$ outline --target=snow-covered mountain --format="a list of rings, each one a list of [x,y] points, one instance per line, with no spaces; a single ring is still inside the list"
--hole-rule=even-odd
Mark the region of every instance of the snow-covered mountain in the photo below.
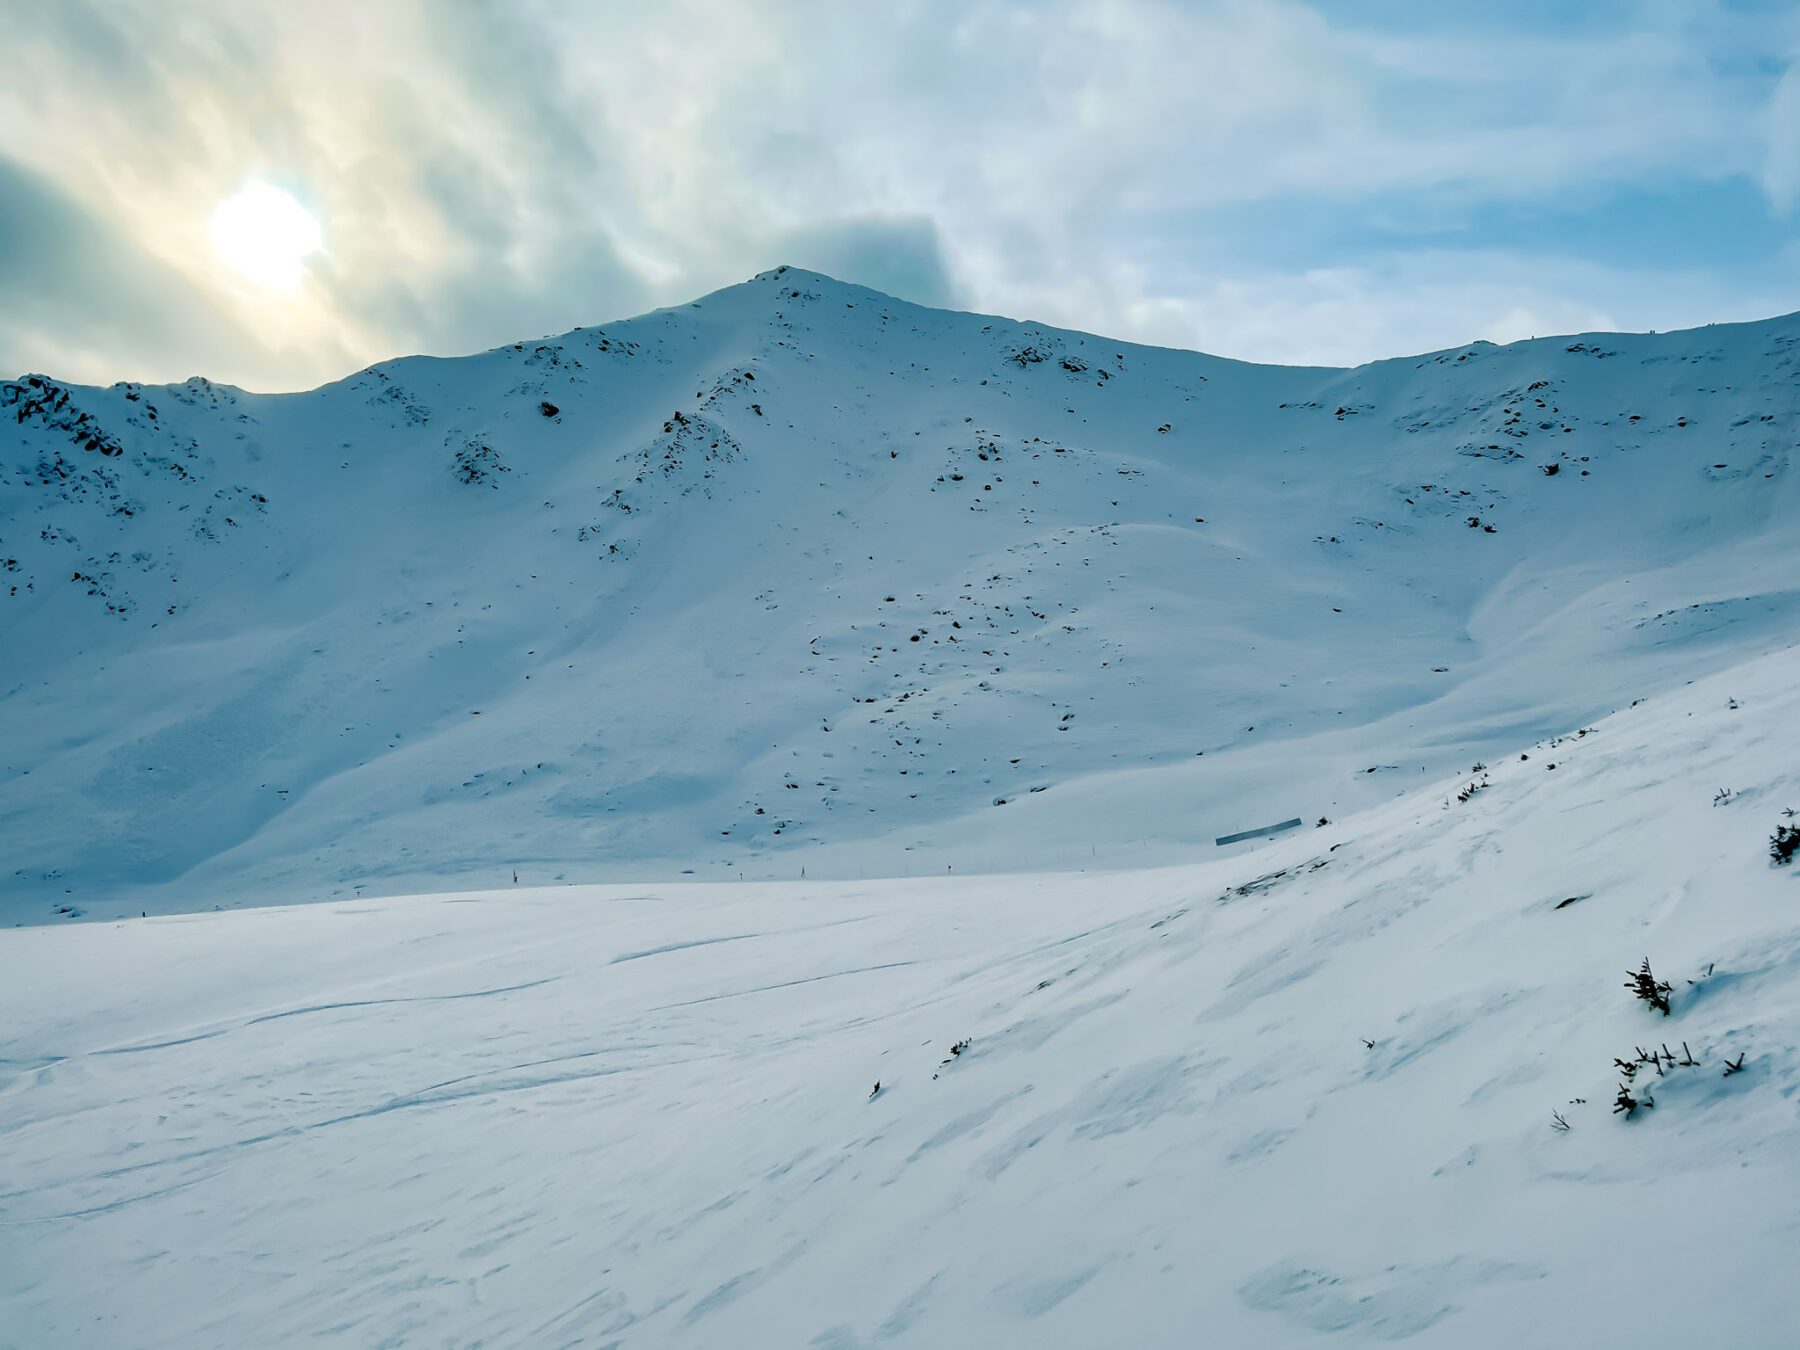
[[[683,308],[459,360],[404,359],[312,393],[264,397],[215,386],[76,388],[36,375],[0,386],[0,1346],[295,1345],[990,1347],[1632,1344],[1787,1348],[1799,1323],[1800,865],[1773,856],[1800,839],[1800,528],[1796,528],[1797,317],[1683,333],[1486,344],[1347,371],[1258,367],[905,303],[783,268]],[[1305,828],[1217,849],[1213,837],[1295,817]]]
[[[909,304],[807,272],[782,268],[688,306],[463,359],[400,359],[310,393],[266,396],[215,385],[75,387],[35,375],[0,385],[0,879],[12,920],[466,886],[623,878],[841,877],[1160,864],[1211,853],[1213,837],[1291,817],[1334,817],[1791,641],[1800,609],[1795,448],[1800,317],[1663,335],[1594,335],[1472,347],[1345,370],[1264,367]]]
[[[1139,872],[842,882],[532,888],[0,930],[0,1343],[33,1347],[372,1346],[797,1347],[962,1350],[1393,1345],[1465,1350],[1596,1344],[1786,1350],[1800,1324],[1800,866],[1773,867],[1768,836],[1800,802],[1800,652],[1757,660],[1322,828],[1194,866]],[[1644,959],[1667,989],[1668,1016],[1622,987]]]

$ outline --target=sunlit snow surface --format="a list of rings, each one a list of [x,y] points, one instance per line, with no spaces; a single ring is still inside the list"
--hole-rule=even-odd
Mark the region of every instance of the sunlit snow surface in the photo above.
[[[521,889],[0,930],[0,1340],[23,1346],[459,1345],[996,1347],[1604,1344],[1627,1324],[1631,1345],[1787,1347],[1799,1322],[1800,870],[1770,866],[1767,837],[1799,797],[1800,657],[1768,657],[1333,824],[1200,866],[1152,871],[846,883]],[[1641,1075],[1655,1108],[1614,1117],[1615,1057],[1666,1045],[1700,1064]],[[1667,1019],[1622,988],[1645,956],[1674,989]]]

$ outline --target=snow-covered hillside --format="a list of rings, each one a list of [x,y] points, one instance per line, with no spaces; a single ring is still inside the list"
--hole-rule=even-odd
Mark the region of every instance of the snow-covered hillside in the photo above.
[[[519,889],[6,930],[0,941],[0,1343],[34,1347],[303,1345],[997,1347],[1414,1345],[1468,1350],[1543,1345],[1791,1347],[1799,1323],[1800,866],[1773,866],[1767,840],[1800,802],[1800,651],[1748,663],[1368,810],[1236,856],[1163,871],[879,881]],[[1644,959],[1671,987],[1666,1017],[1622,987]]]
[[[1773,862],[1770,837],[1800,820],[1800,543],[1793,476],[1800,318],[1682,333],[1489,344],[1347,371],[1264,368],[912,305],[786,268],[681,309],[459,360],[404,359],[312,393],[263,397],[210,385],[92,390],[27,376],[0,395],[0,1179],[0,1346],[280,1345],[996,1347],[1579,1344],[1790,1346],[1800,1322],[1800,865]],[[1213,837],[1293,817],[1305,828],[1218,850]]]
[[[598,879],[888,876],[1176,863],[1210,851],[1213,836],[1294,816],[1331,818],[1790,641],[1800,609],[1795,446],[1797,318],[1663,335],[1562,338],[1451,351],[1345,371],[1259,367],[906,303],[785,268],[675,310],[463,359],[401,359],[311,393],[263,397],[212,384],[78,389],[38,375],[0,385],[0,915],[13,922],[363,893]]]

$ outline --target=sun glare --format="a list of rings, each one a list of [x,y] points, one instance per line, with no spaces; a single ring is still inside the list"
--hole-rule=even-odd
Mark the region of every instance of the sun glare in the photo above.
[[[211,238],[220,260],[251,282],[271,290],[292,290],[298,286],[304,275],[306,259],[322,248],[322,235],[318,221],[291,193],[263,182],[253,182],[215,208],[211,221]]]

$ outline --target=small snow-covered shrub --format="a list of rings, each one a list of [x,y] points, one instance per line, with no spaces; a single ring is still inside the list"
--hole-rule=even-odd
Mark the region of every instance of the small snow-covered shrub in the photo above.
[[[1620,1083],[1613,1110],[1614,1115],[1622,1113],[1629,1119],[1640,1106],[1653,1109],[1654,1101],[1647,1095],[1641,1099],[1635,1096],[1626,1085]]]
[[[1786,865],[1792,861],[1797,851],[1800,851],[1800,825],[1778,825],[1770,840],[1769,850],[1772,861],[1777,865]]]

